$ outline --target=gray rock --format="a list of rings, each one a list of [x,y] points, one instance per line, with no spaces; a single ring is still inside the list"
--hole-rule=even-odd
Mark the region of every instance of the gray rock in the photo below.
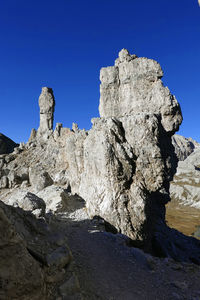
[[[72,130],[62,127],[59,123],[53,133],[52,128],[54,105],[54,99],[51,89],[45,88],[42,92],[40,99],[40,109],[41,115],[40,126],[34,141],[27,144],[24,151],[20,153],[3,157],[4,161],[1,171],[1,176],[11,176],[8,174],[20,174],[19,169],[28,168],[29,172],[30,189],[45,201],[48,210],[57,214],[68,208],[68,199],[71,203],[73,198],[65,199],[66,191],[57,190],[53,185],[53,179],[58,184],[66,185],[75,194],[86,201],[86,210],[90,217],[100,216],[113,227],[133,240],[136,245],[143,246],[146,250],[177,258],[175,241],[178,235],[170,233],[165,224],[165,204],[170,200],[169,193],[169,183],[172,179],[177,167],[177,158],[170,138],[179,127],[182,117],[179,105],[175,98],[162,83],[161,79],[163,73],[159,64],[155,61],[130,55],[127,50],[123,48],[113,67],[103,68],[100,75],[101,79],[100,118],[92,119],[93,125],[91,131],[79,130],[75,125]],[[179,255],[188,261],[188,255]],[[184,245],[183,252],[189,250]],[[194,249],[199,249],[197,244]]]
[[[46,205],[43,199],[40,198],[34,194],[30,192],[26,192],[28,191],[25,189],[20,188],[16,189],[15,187],[10,195],[9,193],[6,195],[1,197],[1,200],[8,205],[15,206],[13,207],[18,207],[26,211],[32,212],[32,213],[38,217],[44,216],[45,214]]]
[[[8,186],[8,178],[6,176],[2,176],[0,180],[0,187],[1,189],[9,187]]]
[[[67,205],[68,195],[64,189],[60,187],[53,185],[52,185],[45,188],[37,193],[37,196],[43,199],[46,205],[46,212],[52,212],[54,213],[66,210]]]
[[[44,188],[53,184],[53,180],[52,179],[48,173],[41,168],[36,166],[35,167],[31,167],[29,170],[29,176],[30,184],[35,188],[33,189],[37,192],[44,189]]]
[[[29,143],[35,140],[37,135],[37,131],[33,128],[31,131],[31,133],[29,139]]]
[[[170,188],[170,192],[172,200],[175,200],[182,204],[187,205],[198,208],[200,208],[200,148],[196,147],[195,151],[187,157],[184,161],[179,161],[178,166],[176,173],[172,182],[171,183]]]
[[[200,145],[195,141],[190,138],[186,138],[180,135],[176,134],[177,135],[172,136],[172,143],[175,149],[175,152],[179,161],[182,161],[186,159],[195,149],[195,148],[200,147]]]
[[[160,65],[155,61],[130,55],[127,50],[123,49],[114,67],[103,68],[100,73],[101,85],[100,90],[101,94],[99,110],[101,119],[93,119],[93,126],[87,135],[80,137],[80,132],[73,135],[67,141],[66,153],[69,165],[70,183],[73,193],[77,193],[86,201],[87,211],[91,217],[99,215],[121,232],[129,236],[139,244],[151,249],[151,242],[157,223],[164,222],[165,203],[169,201],[169,182],[175,173],[177,160],[175,156],[170,137],[179,127],[182,117],[179,105],[174,96],[170,95],[169,89],[164,87],[160,79],[163,75]]]
[[[38,129],[38,134],[41,136],[45,137],[49,135],[53,128],[54,109],[55,105],[55,101],[52,88],[44,87],[42,88],[42,92],[39,98],[40,114],[40,125]]]
[[[119,118],[125,116],[143,112],[148,113],[152,113],[160,115],[162,125],[167,132],[173,132],[177,131],[182,120],[182,117],[179,105],[174,96],[170,94],[169,88],[165,87],[160,79],[163,75],[163,72],[159,64],[155,60],[144,58],[137,58],[131,59],[131,57],[127,50],[123,49],[119,54],[119,59],[120,63],[116,66],[109,67],[101,69],[100,76],[101,83],[100,90],[101,97],[100,98],[99,112],[101,117],[115,117]]]
[[[41,216],[45,214],[45,211],[46,205],[44,201],[44,200],[29,192],[24,196],[24,197],[21,202],[18,202],[20,207],[25,210],[27,211],[31,211],[34,214],[38,216]]]

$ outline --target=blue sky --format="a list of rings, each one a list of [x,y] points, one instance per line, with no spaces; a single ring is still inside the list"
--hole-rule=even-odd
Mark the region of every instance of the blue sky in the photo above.
[[[71,127],[72,122],[77,122],[80,128],[91,128],[90,118],[98,116],[99,94],[99,71],[101,67],[112,65],[120,50],[125,47],[132,53],[157,60],[161,65],[164,71],[163,81],[175,95],[181,106],[184,119],[179,133],[187,137],[192,137],[200,142],[200,16],[200,8],[197,0],[72,0],[59,0],[55,1],[37,0],[9,0],[0,2],[0,97],[1,105],[0,132],[17,141],[27,141],[32,128],[39,128],[39,116],[38,99],[42,86],[48,86],[53,88],[56,101],[55,122],[62,122],[64,127]]]

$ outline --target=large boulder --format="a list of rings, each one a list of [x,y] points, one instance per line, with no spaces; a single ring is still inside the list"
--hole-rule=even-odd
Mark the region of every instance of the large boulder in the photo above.
[[[20,236],[17,232],[15,228],[12,224],[7,215],[9,208],[4,205],[0,201],[0,266],[0,282],[1,286],[0,293],[0,299],[40,299],[44,298],[45,288],[44,279],[44,275],[40,266],[36,260],[32,257],[27,249],[26,242]]]
[[[11,194],[8,193],[7,195],[3,196],[2,194],[1,199],[1,200],[8,205],[15,206],[13,207],[18,207],[26,211],[32,212],[36,217],[44,216],[45,214],[46,205],[44,200],[32,193],[27,191],[26,189],[18,189],[16,188],[12,190]]]
[[[40,166],[36,165],[32,167],[30,167],[29,172],[29,177],[30,183],[33,187],[36,192],[41,190],[48,186],[52,185],[53,183],[53,181],[51,177],[48,173],[47,171],[43,170],[44,169]]]
[[[35,300],[42,299],[64,299],[64,295],[68,299],[82,299],[78,285],[75,290],[70,291],[70,287],[75,287],[75,285],[70,284],[71,280],[76,277],[72,261],[72,256],[67,244],[66,235],[61,224],[54,219],[48,224],[44,218],[37,219],[32,213],[18,208],[6,205],[0,201],[0,282],[1,286],[0,291],[0,299],[17,299],[24,300],[31,299]],[[28,210],[36,203],[36,196],[31,195]],[[65,289],[62,288],[65,284]]]

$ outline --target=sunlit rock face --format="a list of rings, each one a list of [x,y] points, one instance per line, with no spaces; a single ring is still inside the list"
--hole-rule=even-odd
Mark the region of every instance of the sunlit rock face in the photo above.
[[[43,87],[42,90],[42,91],[39,97],[40,117],[40,125],[38,129],[38,133],[41,135],[46,135],[53,131],[53,124],[54,112],[55,102],[53,93],[52,89],[47,87]]]
[[[173,136],[172,137],[172,143],[175,149],[175,152],[179,161],[184,161],[194,150],[200,146],[196,141],[191,138],[186,138],[180,135],[176,134]]]
[[[101,117],[114,117],[118,118],[139,113],[151,113],[159,115],[161,119],[161,123],[165,131],[169,132],[173,132],[177,131],[182,120],[182,117],[179,105],[176,99],[170,92],[168,88],[163,86],[161,79],[163,75],[163,72],[159,64],[155,60],[144,58],[139,58],[134,55],[130,55],[126,49],[122,49],[119,54],[119,58],[115,62],[115,66],[100,69],[100,76],[101,83],[100,90],[101,95],[100,100],[99,111]]]
[[[76,151],[77,134],[70,136],[70,146],[67,152],[70,173],[77,175],[77,184],[72,184],[72,191],[77,193],[86,200],[87,209],[90,216],[99,215],[114,226],[121,232],[147,248],[151,248],[151,241],[158,224],[164,223],[165,215],[165,205],[169,200],[169,183],[175,172],[177,161],[171,141],[171,135],[178,129],[182,119],[180,107],[176,99],[163,84],[161,80],[163,73],[160,66],[156,61],[145,58],[139,58],[135,55],[130,55],[126,49],[122,49],[113,67],[102,68],[100,74],[101,83],[100,90],[100,118],[93,119],[93,128],[78,142],[80,150]]]
[[[199,210],[200,206],[200,144],[198,147],[197,145],[195,151],[188,156],[184,161],[179,161],[177,170],[173,180],[170,187],[171,197],[173,200],[177,201],[182,204],[198,208]]]

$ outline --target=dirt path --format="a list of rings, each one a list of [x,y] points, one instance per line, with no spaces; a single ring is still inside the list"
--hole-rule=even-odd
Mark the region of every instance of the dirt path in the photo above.
[[[96,299],[103,300],[162,300],[179,299],[196,300],[200,300],[200,290],[199,286],[200,274],[200,267],[193,265],[176,263],[169,259],[162,259],[154,258],[149,255],[144,254],[141,250],[127,246],[127,239],[121,235],[109,233],[104,231],[104,226],[96,221],[88,220],[83,203],[78,201],[73,203],[71,213],[60,214],[60,218],[63,230],[65,230],[75,260],[77,273],[81,287],[84,291],[85,299],[90,300]]]

